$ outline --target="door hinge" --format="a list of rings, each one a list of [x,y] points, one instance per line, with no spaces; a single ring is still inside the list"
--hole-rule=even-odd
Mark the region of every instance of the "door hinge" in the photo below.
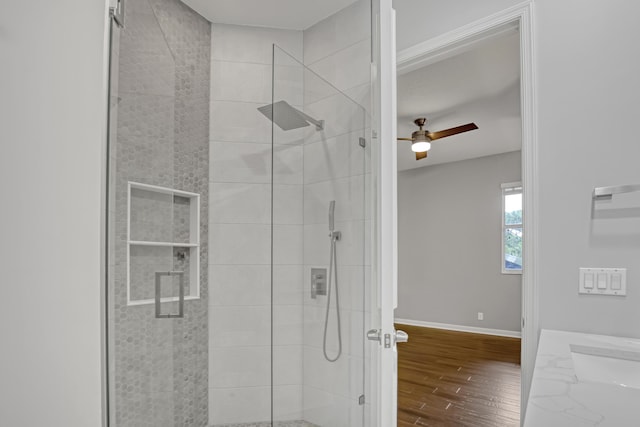
[[[359,137],[359,146],[363,148],[366,148],[366,139],[363,137]]]
[[[124,27],[124,0],[110,0],[110,8],[109,6],[111,16],[115,22],[119,27]]]
[[[364,405],[365,403],[365,395],[363,394],[361,395],[360,395],[358,400],[359,404],[360,405]]]

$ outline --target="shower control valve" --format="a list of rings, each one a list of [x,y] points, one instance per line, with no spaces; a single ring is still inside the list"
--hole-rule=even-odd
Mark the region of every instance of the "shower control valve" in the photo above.
[[[327,270],[324,268],[311,268],[311,298],[315,300],[318,295],[327,295]]]

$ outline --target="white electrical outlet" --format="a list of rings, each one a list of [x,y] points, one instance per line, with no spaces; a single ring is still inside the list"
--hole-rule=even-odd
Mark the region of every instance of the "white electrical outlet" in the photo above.
[[[478,316],[477,314],[478,320],[482,321],[483,319],[484,321],[484,316],[483,312],[478,312]]]
[[[626,268],[580,268],[579,289],[579,294],[603,295],[626,296]]]

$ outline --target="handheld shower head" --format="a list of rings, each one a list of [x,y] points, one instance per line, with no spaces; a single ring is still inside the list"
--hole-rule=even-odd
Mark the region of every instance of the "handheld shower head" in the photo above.
[[[329,231],[332,232],[334,231],[334,224],[335,218],[334,220],[335,214],[335,200],[331,200],[329,206]]]

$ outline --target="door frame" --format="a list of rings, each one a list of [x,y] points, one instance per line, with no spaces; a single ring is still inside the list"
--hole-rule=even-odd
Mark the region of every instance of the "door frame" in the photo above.
[[[394,310],[397,305],[397,201],[396,182],[397,178],[396,141],[396,88],[395,11],[392,6],[392,0],[372,0],[372,87],[371,103],[372,111],[371,160],[371,200],[369,206],[372,216],[370,247],[370,271],[371,279],[369,327],[377,333],[377,341],[368,341],[366,357],[369,363],[365,378],[369,384],[365,388],[371,397],[368,401],[370,406],[365,412],[365,426],[394,427],[397,421],[397,355],[395,343]]]
[[[535,361],[539,331],[537,270],[538,248],[538,198],[539,190],[537,123],[537,103],[535,93],[535,73],[536,67],[533,32],[533,1],[529,0],[489,16],[399,51],[397,57],[397,74],[403,74],[445,59],[459,53],[473,44],[497,36],[508,30],[519,27],[520,39],[521,77],[522,165],[524,236],[523,249],[522,298],[522,320],[521,363],[522,370],[521,393],[521,423],[523,423]]]

